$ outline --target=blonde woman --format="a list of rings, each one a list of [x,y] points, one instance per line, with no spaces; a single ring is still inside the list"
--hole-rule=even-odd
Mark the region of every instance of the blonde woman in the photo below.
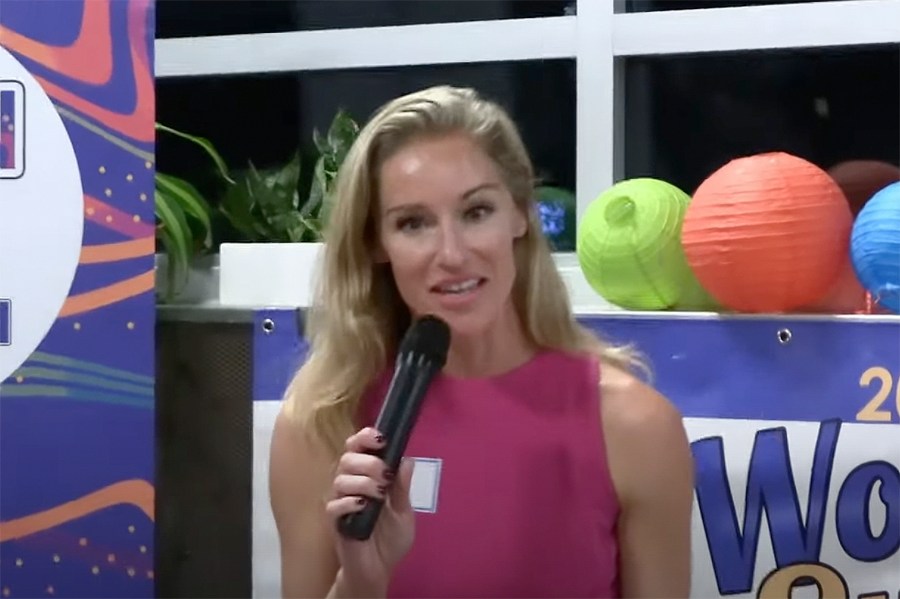
[[[515,126],[501,108],[470,90],[439,86],[401,97],[385,105],[364,127],[340,170],[317,302],[307,321],[312,353],[291,383],[274,431],[271,452],[271,500],[281,544],[284,597],[688,597],[693,463],[680,415],[667,400],[638,378],[643,364],[628,348],[608,346],[577,323],[533,209],[533,168]],[[413,315],[435,314],[447,322],[453,335],[446,367],[430,387],[399,472],[389,472],[373,453],[384,441],[373,425],[390,380],[397,345]],[[336,532],[336,520],[370,501],[385,502],[373,536],[367,541],[347,540]],[[415,463],[424,477],[414,506],[409,492]]]

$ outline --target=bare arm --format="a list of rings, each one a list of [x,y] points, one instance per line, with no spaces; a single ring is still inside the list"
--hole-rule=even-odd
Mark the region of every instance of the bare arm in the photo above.
[[[347,541],[338,541],[335,520],[341,514],[362,509],[356,500],[360,492],[374,496],[369,486],[389,483],[375,478],[383,476],[384,464],[379,460],[370,463],[368,454],[362,465],[358,461],[348,470],[347,456],[360,456],[359,452],[377,447],[367,445],[367,439],[374,437],[374,431],[366,429],[347,439],[347,449],[340,462],[345,465],[336,473],[331,467],[333,460],[331,454],[292,425],[284,414],[280,413],[276,420],[270,450],[270,498],[280,542],[282,596],[286,598],[311,598],[346,599],[360,597],[373,598],[386,596],[387,577],[382,576],[384,551],[390,554],[398,542],[411,543],[411,533],[385,524],[395,521],[398,506],[406,506],[407,520],[412,517],[411,507],[400,499],[408,495],[412,469],[409,463],[398,472],[398,484],[393,487],[372,540],[361,545],[354,541],[350,542],[349,558],[356,577],[348,575],[345,560],[342,568],[339,553],[348,559]],[[339,499],[336,495],[336,474],[343,476]],[[378,536],[391,535],[391,542],[378,542]]]
[[[283,414],[279,414],[275,422],[270,451],[270,499],[280,540],[282,597],[308,598],[334,596],[337,589],[333,589],[339,568],[331,534],[327,527],[324,498],[331,481],[328,457],[324,450],[304,438]]]
[[[602,387],[604,427],[613,479],[620,499],[619,539],[621,556],[622,597],[689,597],[691,572],[691,517],[694,475],[693,460],[681,416],[672,404],[655,390],[623,372],[606,367]]]

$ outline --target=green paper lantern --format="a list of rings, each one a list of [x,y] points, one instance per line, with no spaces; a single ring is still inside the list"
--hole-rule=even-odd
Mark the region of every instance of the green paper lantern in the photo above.
[[[696,279],[687,262],[681,244],[681,228],[690,197],[680,189],[664,181],[650,178],[638,178],[620,182],[603,193],[589,205],[577,230],[577,255],[585,277],[594,290],[608,301],[621,307],[634,310],[696,310],[713,309],[715,304]]]

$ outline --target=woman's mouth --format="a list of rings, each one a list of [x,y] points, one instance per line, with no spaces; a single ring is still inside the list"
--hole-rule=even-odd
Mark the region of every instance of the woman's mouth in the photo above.
[[[477,277],[464,280],[445,283],[440,284],[432,287],[432,292],[447,296],[457,296],[469,293],[481,287],[486,281],[486,279]]]

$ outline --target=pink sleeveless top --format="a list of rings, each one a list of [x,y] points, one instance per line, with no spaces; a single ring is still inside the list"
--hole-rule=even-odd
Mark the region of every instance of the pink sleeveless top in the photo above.
[[[395,573],[387,596],[422,599],[437,598],[619,597],[616,527],[618,504],[608,469],[599,411],[599,363],[593,358],[545,351],[515,370],[489,379],[458,379],[439,374],[429,389],[405,455],[430,461],[430,472],[440,474],[428,480],[430,508],[417,510],[415,543]],[[388,372],[363,400],[364,425],[374,424],[390,380]]]

